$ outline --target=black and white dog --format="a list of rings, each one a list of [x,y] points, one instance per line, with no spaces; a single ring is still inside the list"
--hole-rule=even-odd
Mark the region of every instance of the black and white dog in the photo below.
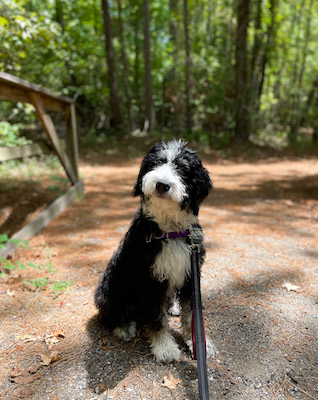
[[[129,229],[109,263],[96,290],[95,302],[99,312],[100,321],[108,328],[114,330],[114,335],[127,342],[135,337],[138,329],[145,328],[151,343],[152,352],[158,362],[169,362],[179,359],[180,351],[177,344],[169,331],[167,321],[167,311],[176,297],[181,305],[181,319],[184,338],[191,351],[192,349],[192,330],[191,267],[190,263],[191,245],[189,237],[196,243],[201,243],[200,266],[203,262],[204,254],[202,229],[198,221],[199,206],[212,187],[208,172],[203,166],[197,154],[181,141],[156,143],[144,158],[134,190],[134,196],[141,196],[141,205]],[[213,354],[213,344],[207,337],[207,356]]]

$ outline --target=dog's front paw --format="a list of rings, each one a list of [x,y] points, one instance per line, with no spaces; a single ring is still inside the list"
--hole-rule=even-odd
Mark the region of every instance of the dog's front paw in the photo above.
[[[178,360],[181,352],[179,348],[172,335],[166,330],[162,330],[156,334],[151,342],[152,351],[154,355],[156,361],[162,363],[169,363],[175,360]]]
[[[212,340],[207,336],[206,337],[206,357],[209,358],[210,358],[216,355],[216,349]]]
[[[207,336],[206,337],[206,357],[209,358],[213,357],[216,353],[216,350],[214,345],[211,339]],[[186,341],[186,343],[190,351],[192,356],[193,356],[193,342],[191,338],[190,340]]]
[[[180,350],[175,342],[174,342],[167,345],[159,345],[153,348],[153,353],[156,361],[160,363],[169,363],[176,360],[179,360],[180,355],[181,351]]]

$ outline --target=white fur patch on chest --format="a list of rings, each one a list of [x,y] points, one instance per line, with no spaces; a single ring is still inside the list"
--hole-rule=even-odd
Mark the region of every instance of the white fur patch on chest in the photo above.
[[[197,217],[192,213],[185,210],[181,210],[179,204],[167,199],[161,199],[155,196],[151,197],[151,198],[144,202],[143,207],[144,213],[155,221],[163,232],[178,231],[182,231],[188,228],[193,224],[197,223]]]
[[[182,239],[178,239],[174,240],[168,240],[167,242],[163,242],[162,251],[158,255],[152,268],[154,277],[160,281],[168,280],[170,288],[177,289],[181,288],[185,280],[191,273],[191,263],[190,259],[191,251],[191,247]]]

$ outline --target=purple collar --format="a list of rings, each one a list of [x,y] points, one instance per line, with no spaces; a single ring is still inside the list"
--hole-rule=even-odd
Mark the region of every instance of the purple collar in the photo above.
[[[149,243],[153,241],[154,240],[163,240],[167,241],[168,239],[172,239],[188,237],[190,234],[190,230],[188,229],[184,230],[186,231],[176,232],[172,232],[162,233],[162,235],[158,236],[151,234],[150,235],[146,237],[146,242]]]

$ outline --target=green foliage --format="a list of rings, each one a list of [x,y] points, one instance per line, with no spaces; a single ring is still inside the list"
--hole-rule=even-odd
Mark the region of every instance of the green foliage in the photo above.
[[[10,239],[7,234],[0,234],[0,248],[5,248],[6,243],[12,243],[12,244],[21,248],[25,248],[29,243],[29,241],[28,240],[14,239]],[[0,260],[1,262],[1,258]]]
[[[25,159],[23,161],[19,160],[10,160],[0,163],[0,179],[1,183],[0,188],[0,193],[4,192],[17,185],[29,184],[40,180],[45,175],[50,174],[56,177],[58,173],[63,174],[63,170],[58,158],[54,155],[42,155],[41,157]],[[64,183],[63,178],[60,178],[59,183]],[[66,178],[65,183],[67,183]]]
[[[7,147],[23,145],[31,143],[31,141],[22,136],[19,135],[19,132],[20,126],[16,124],[17,125],[12,125],[8,122],[4,121],[0,121],[0,147]]]
[[[49,278],[36,278],[38,279],[33,279],[29,281],[25,280],[23,282],[30,285],[35,287],[36,288],[40,289],[48,286],[50,281]]]
[[[31,262],[24,264],[23,264],[19,261],[18,260],[14,262],[13,261],[2,258],[0,258],[0,268],[2,268],[6,270],[24,270],[28,267],[40,271],[44,271],[50,273],[55,273],[58,271],[53,267],[52,263],[38,264],[38,265]]]
[[[34,287],[34,288],[39,289],[47,288],[51,289],[55,294],[61,293],[60,292],[65,290],[73,284],[73,282],[59,281],[51,281],[50,278],[39,278],[35,279],[31,279],[30,281],[26,280],[23,281],[24,283]]]
[[[94,0],[45,1],[35,0],[3,0],[0,4],[0,70],[9,72],[65,95],[76,98],[78,120],[81,133],[87,137],[85,143],[96,143],[102,134],[107,138],[112,131],[105,49],[101,2]],[[256,137],[261,132],[269,132],[268,127],[274,125],[272,132],[297,130],[300,123],[311,129],[317,129],[318,111],[317,107],[318,89],[309,97],[318,75],[317,63],[318,3],[310,0],[304,0],[301,8],[298,0],[276,1],[273,9],[271,0],[262,0],[259,24],[257,20],[258,1],[251,2],[247,42],[248,48],[248,62],[247,69],[250,104],[247,110],[251,115],[251,134]],[[236,74],[235,63],[236,9],[237,1],[223,0],[189,1],[189,30],[191,46],[191,106],[194,131],[202,133],[201,144],[227,143],[232,140],[235,123],[235,86]],[[153,96],[156,112],[157,127],[159,131],[183,132],[185,128],[185,57],[183,15],[183,2],[153,0],[150,5],[151,16],[150,20],[153,91]],[[142,4],[136,0],[121,0],[121,18],[123,25],[124,44],[121,40],[119,25],[119,11],[117,3],[109,1],[120,103],[127,126],[128,122],[127,100],[124,82],[127,77],[132,95],[131,103],[136,127],[142,129],[144,122],[144,76]],[[15,143],[17,134],[15,124],[21,122],[25,125],[35,119],[33,110],[0,103],[0,112],[12,124],[7,127],[6,142]],[[123,48],[126,52],[127,66],[125,70],[121,59]],[[25,113],[29,113],[25,120],[20,116]],[[57,3],[60,7],[57,13]]]
[[[30,262],[24,264],[19,261],[13,261],[2,258],[0,258],[0,277],[4,278],[6,275],[5,271],[18,271],[16,270],[24,271],[30,269],[34,269],[48,274],[52,274],[57,273],[56,268],[51,263],[37,264]],[[28,280],[24,280],[23,282],[37,289],[49,288],[51,290],[56,294],[70,287],[74,283],[71,281],[63,281],[53,280],[49,277],[37,277],[39,278]],[[4,237],[1,237],[7,235],[0,235],[0,240],[4,241]]]
[[[71,281],[69,282],[63,281],[54,281],[50,286],[51,290],[56,294],[58,294],[60,292],[65,290],[69,287],[75,282]]]

